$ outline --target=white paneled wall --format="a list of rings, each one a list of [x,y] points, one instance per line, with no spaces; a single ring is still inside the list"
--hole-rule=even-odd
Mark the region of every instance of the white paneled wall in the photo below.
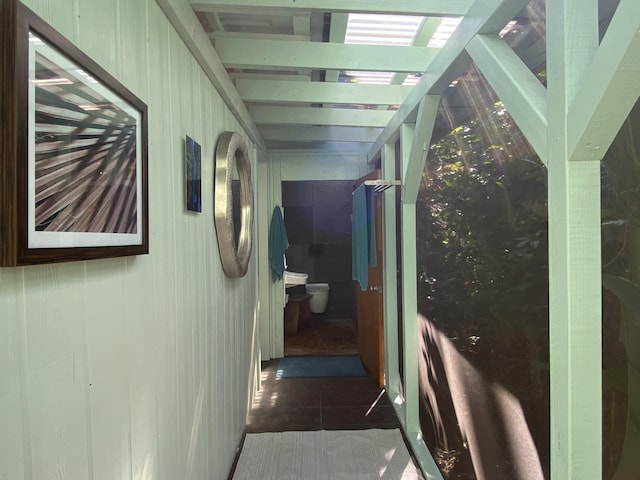
[[[231,281],[224,276],[218,255],[213,218],[213,151],[221,131],[241,129],[154,0],[29,0],[24,2],[148,104],[149,126],[150,255],[136,257],[21,268],[0,268],[0,480],[43,479],[141,480],[226,479],[242,432],[258,354],[256,347],[256,259],[254,254],[246,278]],[[186,213],[184,206],[183,142],[186,134],[202,144],[203,172],[203,214]]]

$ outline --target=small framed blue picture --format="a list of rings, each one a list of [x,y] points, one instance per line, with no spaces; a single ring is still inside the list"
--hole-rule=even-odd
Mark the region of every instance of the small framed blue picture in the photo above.
[[[186,135],[185,146],[185,158],[186,198],[186,207],[188,211],[202,212],[201,195],[201,146],[190,137]]]

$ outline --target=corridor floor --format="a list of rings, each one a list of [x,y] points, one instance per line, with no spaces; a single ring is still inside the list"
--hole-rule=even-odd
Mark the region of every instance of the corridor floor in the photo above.
[[[247,422],[246,433],[316,430],[347,430],[377,428],[400,428],[399,422],[384,390],[379,388],[369,376],[363,377],[280,378],[276,378],[278,359],[262,363],[262,388],[258,393]]]
[[[279,360],[275,359],[262,363],[262,387],[256,397],[249,415],[245,431],[251,433],[297,431],[332,430],[397,429],[401,428],[393,407],[384,389],[379,388],[370,376],[356,377],[282,378],[277,378],[277,373]],[[234,463],[229,478],[233,477],[236,464]]]

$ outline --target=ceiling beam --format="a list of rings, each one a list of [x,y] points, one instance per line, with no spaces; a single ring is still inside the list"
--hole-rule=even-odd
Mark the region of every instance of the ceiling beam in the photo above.
[[[403,0],[388,1],[384,0],[352,0],[346,1],[338,0],[192,0],[191,4],[194,10],[212,12],[265,12],[291,15],[292,10],[308,12],[339,13],[366,13],[435,16],[465,16],[474,0],[431,0],[427,1]]]
[[[572,159],[585,160],[600,160],[604,155],[640,95],[640,8],[640,3],[636,0],[622,0],[614,16],[587,72],[583,77],[583,82],[579,91],[569,108],[568,119],[569,130],[568,147]]]
[[[434,96],[428,95],[420,102],[416,123],[413,132],[408,158],[403,159],[402,198],[404,204],[410,203],[415,204],[418,195],[428,151],[431,141],[436,118],[440,102],[440,96]]]
[[[465,48],[477,33],[497,33],[526,6],[529,0],[477,0],[472,6],[467,14],[449,40],[429,65],[418,83],[412,90],[369,152],[368,157],[369,162],[374,161],[380,154],[381,149],[388,139],[395,135],[407,118],[416,112],[418,106],[426,94],[440,95],[463,69],[468,63]]]
[[[329,108],[252,106],[250,109],[251,115],[256,124],[263,125],[311,125],[334,126],[375,127],[384,127],[392,117],[394,112],[389,111],[351,109]]]
[[[546,164],[546,158],[548,154],[547,143],[547,90],[522,60],[504,40],[495,34],[481,34],[474,37],[467,47],[469,53],[524,134],[542,161]]]
[[[210,39],[215,42],[216,39],[225,38],[246,38],[256,40],[271,40],[294,41],[304,42],[309,40],[309,35],[272,34],[262,33],[239,32],[215,31],[208,34]]]
[[[301,35],[305,36],[310,40],[311,26],[311,21],[310,14],[301,13],[293,15],[293,29],[294,35]]]
[[[262,125],[260,130],[265,141],[309,142],[314,141],[348,142],[361,143],[373,143],[382,130],[381,128],[359,127],[306,126],[290,126]]]
[[[316,42],[261,41],[248,39],[224,37],[215,39],[215,48],[226,68],[281,69],[359,70],[402,72],[412,73],[424,71],[437,54],[439,49],[423,47],[410,47],[379,45],[351,45]]]
[[[249,103],[285,102],[304,103],[362,104],[381,105],[400,105],[412,87],[397,85],[372,85],[348,83],[336,83],[285,81],[255,80],[240,79],[236,81],[236,87],[242,99]]]
[[[348,14],[344,13],[332,13],[331,17],[329,35],[329,42],[334,43],[343,44],[346,36],[346,32],[348,21]],[[337,82],[339,77],[339,70],[329,70],[325,72],[325,82]]]
[[[437,17],[425,18],[420,28],[416,34],[412,45],[422,47],[427,45],[441,23],[441,19]],[[407,74],[402,73],[398,73],[392,78],[391,84],[401,85],[407,77]]]
[[[189,50],[197,61],[231,112],[254,143],[263,156],[268,157],[268,150],[256,126],[213,47],[207,35],[204,31],[194,11],[190,8],[189,4],[180,0],[155,0]]]

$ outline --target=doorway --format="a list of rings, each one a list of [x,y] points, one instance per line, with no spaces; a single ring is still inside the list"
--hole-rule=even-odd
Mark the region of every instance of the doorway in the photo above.
[[[308,295],[304,284],[285,289],[289,300],[285,309],[284,355],[344,355],[357,353],[353,287],[351,276],[351,213],[353,180],[316,180],[310,181],[281,181],[285,225],[290,243],[286,253],[288,271],[306,273],[310,284],[327,284],[329,288],[328,300],[325,308],[321,311],[311,312]],[[291,310],[297,310],[298,319],[296,328],[287,327],[287,313],[292,314]]]

